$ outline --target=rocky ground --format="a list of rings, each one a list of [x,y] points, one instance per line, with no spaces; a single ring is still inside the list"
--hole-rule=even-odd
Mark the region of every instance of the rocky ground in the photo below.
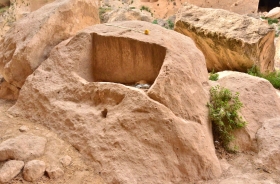
[[[46,148],[43,155],[35,159],[40,160],[45,162],[47,167],[51,165],[55,165],[59,166],[63,171],[64,169],[64,173],[61,177],[54,179],[50,179],[46,174],[40,179],[35,183],[42,184],[48,184],[52,183],[61,184],[75,184],[80,183],[87,184],[89,183],[100,184],[104,183],[102,179],[95,172],[92,168],[89,162],[86,161],[76,149],[66,142],[60,139],[58,135],[52,132],[45,127],[41,125],[22,118],[14,117],[6,113],[7,109],[14,105],[15,101],[0,100],[0,138],[1,142],[5,140],[13,138],[22,135],[27,135],[29,136],[34,135],[47,138]],[[31,183],[24,180],[21,173],[9,183],[13,184],[26,183]],[[65,167],[60,163],[60,159],[68,155],[71,157],[71,161],[70,165]],[[0,162],[0,168],[2,167],[5,162]]]
[[[84,184],[101,184],[105,183],[94,171],[91,167],[90,163],[85,160],[78,151],[69,144],[60,139],[59,136],[52,132],[42,125],[32,122],[26,119],[11,116],[6,111],[15,103],[14,101],[0,100],[0,129],[1,141],[15,137],[23,134],[26,135],[34,135],[46,137],[48,141],[44,155],[38,160],[42,160],[47,163],[56,162],[63,156],[68,155],[72,158],[72,162],[68,167],[64,168],[64,175],[56,179],[50,179],[46,174],[35,183],[39,184],[48,184],[52,183],[61,184],[75,184],[79,183]],[[216,146],[216,152],[220,160],[223,171],[222,177],[216,180],[197,182],[193,184],[244,184],[252,183],[257,184],[280,184],[279,172],[273,171],[255,162],[257,154],[253,152],[248,152],[233,154],[226,153],[225,151],[218,146]],[[31,183],[26,181],[22,178],[22,174],[20,174],[10,182],[10,184],[26,184]],[[24,126],[29,128],[26,132],[20,132],[20,128]],[[0,169],[4,163],[5,162],[0,162]]]

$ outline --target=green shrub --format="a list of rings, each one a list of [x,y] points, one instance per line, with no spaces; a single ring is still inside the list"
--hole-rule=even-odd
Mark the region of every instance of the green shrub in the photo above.
[[[144,10],[151,13],[151,9],[150,11],[149,7],[143,6],[142,5],[140,9],[141,11]]]
[[[273,24],[274,23],[278,23],[279,21],[276,17],[275,19],[273,18],[261,17],[262,19],[266,19],[267,20],[269,25]]]
[[[169,18],[167,21],[167,26],[166,24],[165,28],[170,29],[174,29],[174,24]]]
[[[158,20],[156,18],[152,23],[154,24],[158,24]]]
[[[210,89],[210,98],[211,96],[210,103],[206,104],[209,109],[209,115],[212,122],[212,126],[213,130],[214,138],[219,141],[224,148],[228,151],[235,151],[234,148],[229,148],[229,144],[234,138],[233,134],[232,134],[234,130],[244,127],[246,123],[238,113],[243,104],[240,102],[238,93],[232,94],[230,90],[219,86],[215,86]]]
[[[216,81],[219,79],[219,74],[214,72],[214,70],[210,73],[209,80]]]
[[[248,74],[266,79],[267,80],[275,87],[273,88],[280,89],[280,72],[278,71],[273,72],[265,74],[260,73],[260,72],[256,65],[255,65],[250,69],[248,70]]]

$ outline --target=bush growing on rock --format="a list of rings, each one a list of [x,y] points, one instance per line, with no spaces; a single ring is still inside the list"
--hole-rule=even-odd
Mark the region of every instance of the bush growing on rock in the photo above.
[[[279,89],[280,89],[280,72],[278,71],[271,72],[266,74],[262,74],[258,68],[256,67],[258,66],[253,66],[252,68],[248,70],[248,74],[250,74],[250,75],[263,78],[269,81],[274,87],[274,88]]]
[[[217,72],[216,74],[214,70],[210,73],[209,80],[216,81],[219,79],[219,75]]]
[[[216,86],[211,88],[210,91],[210,103],[207,104],[209,111],[210,118],[213,124],[213,128],[214,138],[220,141],[223,147],[228,151],[235,151],[235,150],[229,147],[230,142],[235,138],[232,134],[234,130],[244,127],[246,123],[238,114],[239,109],[244,105],[240,102],[238,93],[232,94],[230,90],[219,86],[219,85]]]

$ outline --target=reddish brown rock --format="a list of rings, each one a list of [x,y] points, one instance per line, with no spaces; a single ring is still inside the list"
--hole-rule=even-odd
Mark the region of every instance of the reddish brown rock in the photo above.
[[[99,23],[98,10],[98,6],[95,1],[87,0],[63,0],[61,1],[56,1],[45,6],[29,14],[15,23],[13,27],[8,31],[0,44],[0,72],[8,83],[19,88],[24,84],[25,80],[45,59],[49,57],[50,50],[57,44],[75,34],[77,31],[94,24]]]
[[[180,34],[152,24],[139,21],[128,21],[90,27],[68,40],[63,42],[53,49],[48,59],[29,77],[22,89],[16,105],[9,110],[9,112],[30,118],[47,126],[68,141],[93,162],[95,171],[101,175],[108,183],[116,182],[123,183],[181,183],[218,177],[221,173],[220,165],[215,153],[206,105],[209,99],[209,95],[203,88],[203,84],[208,82],[208,76],[203,55],[195,46],[192,40]],[[137,82],[142,80],[151,85],[150,89],[139,89],[134,87]],[[150,30],[148,35],[144,35],[144,30]]]

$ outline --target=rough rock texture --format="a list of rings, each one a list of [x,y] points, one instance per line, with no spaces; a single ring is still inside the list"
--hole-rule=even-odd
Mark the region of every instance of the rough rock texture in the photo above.
[[[119,8],[112,11],[106,13],[102,16],[103,21],[101,22],[108,23],[118,21],[139,20],[141,21],[152,22],[154,19],[149,12],[145,11],[141,11],[137,9],[136,9]]]
[[[219,72],[219,77],[218,84],[224,87],[229,89],[234,92],[239,92],[239,98],[243,105],[240,112],[242,116],[247,123],[246,128],[236,132],[236,139],[234,143],[237,144],[240,150],[253,150],[257,151],[256,136],[258,129],[262,127],[263,122],[272,118],[277,118],[280,114],[280,100],[277,95],[276,91],[273,87],[267,80],[242,73],[236,72],[225,71],[223,72]]]
[[[192,40],[180,34],[152,24],[141,21],[113,22],[114,26],[98,25],[89,28],[81,32],[74,37],[60,44],[52,51],[50,56],[27,80],[22,89],[16,105],[11,108],[9,112],[30,118],[47,126],[59,134],[83,154],[88,156],[93,162],[95,171],[109,183],[167,183],[182,183],[202,179],[215,178],[221,174],[220,165],[215,153],[206,104],[209,100],[208,92],[204,91],[203,86],[208,80],[208,76],[203,55],[195,46]],[[143,79],[152,85],[149,90],[143,90],[130,86]],[[151,30],[149,35],[144,34],[145,29]]]
[[[2,142],[0,145],[0,161],[4,161],[9,159],[24,160],[35,158],[41,156],[44,152],[47,141],[46,138],[37,136],[27,135],[21,135],[14,138],[11,138]]]
[[[72,161],[72,158],[69,156],[67,155],[65,156],[60,159],[60,163],[65,167],[70,165]]]
[[[259,151],[259,156],[261,160],[262,164],[264,164],[267,168],[276,169],[280,172],[280,133],[279,135],[280,129],[280,113],[278,118],[268,120],[264,122],[262,127],[258,130],[257,135],[257,140]]]
[[[24,167],[23,172],[23,178],[27,181],[32,182],[37,180],[43,176],[46,169],[46,165],[44,161],[37,160],[33,160],[28,162],[27,162]]]
[[[274,60],[275,58],[275,67],[276,69],[280,69],[280,39],[278,38],[276,38],[275,41],[276,42],[275,45],[276,49],[275,56]]]
[[[58,166],[54,165],[53,166],[49,166],[46,170],[47,174],[48,175],[50,179],[56,179],[63,176],[64,175],[64,171]]]
[[[24,163],[23,161],[13,160],[9,160],[11,161],[7,161],[0,169],[0,183],[4,183],[8,182],[18,175],[21,171],[24,165]]]
[[[272,71],[274,70],[274,56],[275,52],[274,39],[275,32],[269,25],[257,19],[250,17],[237,14],[223,10],[206,8],[201,8],[186,3],[184,7],[178,12],[175,26],[175,30],[183,34],[192,38],[195,42],[198,48],[204,53],[209,71],[213,70],[218,71],[228,70],[245,71],[253,66],[254,64],[259,67],[261,72]]]
[[[265,17],[270,18],[280,18],[280,7],[276,7],[274,8],[268,12],[265,16]]]
[[[15,24],[5,36],[2,43],[0,43],[0,72],[8,83],[20,88],[25,81],[26,77],[32,73],[49,55],[50,50],[57,44],[73,35],[79,30],[94,24],[99,23],[97,3],[95,1],[87,0],[59,0],[42,7],[16,22]]]

